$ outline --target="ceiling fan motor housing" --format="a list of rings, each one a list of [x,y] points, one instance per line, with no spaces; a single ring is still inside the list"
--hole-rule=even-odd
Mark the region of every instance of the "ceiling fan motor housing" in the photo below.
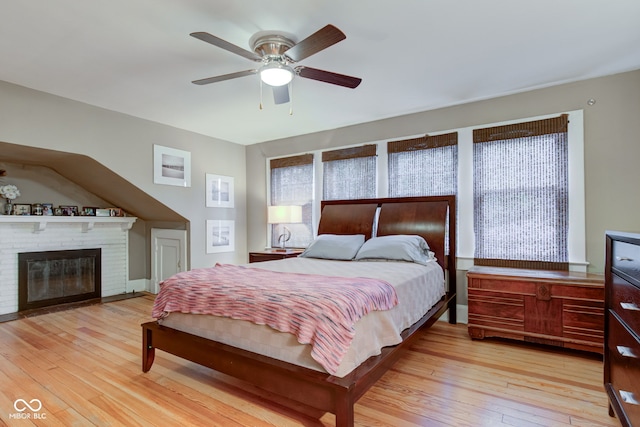
[[[256,39],[253,45],[253,50],[259,55],[263,57],[282,57],[287,50],[295,45],[293,41],[281,35],[266,35]]]

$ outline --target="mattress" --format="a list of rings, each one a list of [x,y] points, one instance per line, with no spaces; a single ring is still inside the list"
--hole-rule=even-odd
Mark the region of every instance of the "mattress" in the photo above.
[[[371,356],[378,355],[383,347],[399,344],[402,340],[400,333],[420,319],[445,293],[444,273],[436,261],[424,265],[406,262],[373,262],[337,261],[308,258],[288,258],[283,260],[246,264],[251,268],[260,268],[280,272],[315,274],[348,277],[367,277],[380,279],[389,282],[396,290],[399,304],[390,310],[371,312],[357,322],[355,336],[347,353],[342,360],[335,376],[342,377],[346,375]],[[174,312],[157,321],[162,325],[276,359],[326,373],[322,366],[311,357],[311,346],[298,343],[294,335],[277,331],[266,325],[258,325],[247,321],[215,316]]]

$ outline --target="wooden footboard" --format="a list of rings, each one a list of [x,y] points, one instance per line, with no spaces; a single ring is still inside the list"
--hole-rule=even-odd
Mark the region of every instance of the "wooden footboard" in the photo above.
[[[354,403],[401,357],[401,350],[407,348],[417,337],[416,331],[423,327],[429,327],[447,310],[450,297],[442,300],[431,309],[424,317],[402,333],[403,342],[396,346],[383,348],[381,355],[371,357],[345,377],[339,378],[314,370],[298,366],[163,326],[154,321],[142,324],[143,339],[142,358],[142,371],[148,373],[154,361],[156,348],[250,383],[271,393],[325,412],[333,413],[336,417],[336,427],[350,427],[354,425]]]

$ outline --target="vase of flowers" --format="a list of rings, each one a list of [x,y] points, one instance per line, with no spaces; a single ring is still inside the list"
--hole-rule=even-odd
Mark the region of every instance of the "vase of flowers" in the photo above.
[[[12,184],[8,184],[6,185],[0,186],[0,195],[6,200],[5,207],[5,215],[12,215],[13,206],[12,201],[16,198],[20,196],[20,192],[16,186]]]

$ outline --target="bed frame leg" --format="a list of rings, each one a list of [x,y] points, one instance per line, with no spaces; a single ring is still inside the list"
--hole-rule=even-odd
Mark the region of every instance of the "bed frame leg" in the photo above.
[[[149,371],[154,361],[155,353],[155,349],[152,344],[152,331],[143,324],[142,326],[143,330],[142,351],[142,371],[146,373]]]
[[[338,397],[336,404],[335,411],[336,420],[335,425],[337,427],[354,427],[354,403],[353,399],[346,395]]]
[[[456,324],[457,322],[457,313],[456,300],[455,298],[451,301],[454,302],[449,304],[448,313],[448,320],[450,324]]]

